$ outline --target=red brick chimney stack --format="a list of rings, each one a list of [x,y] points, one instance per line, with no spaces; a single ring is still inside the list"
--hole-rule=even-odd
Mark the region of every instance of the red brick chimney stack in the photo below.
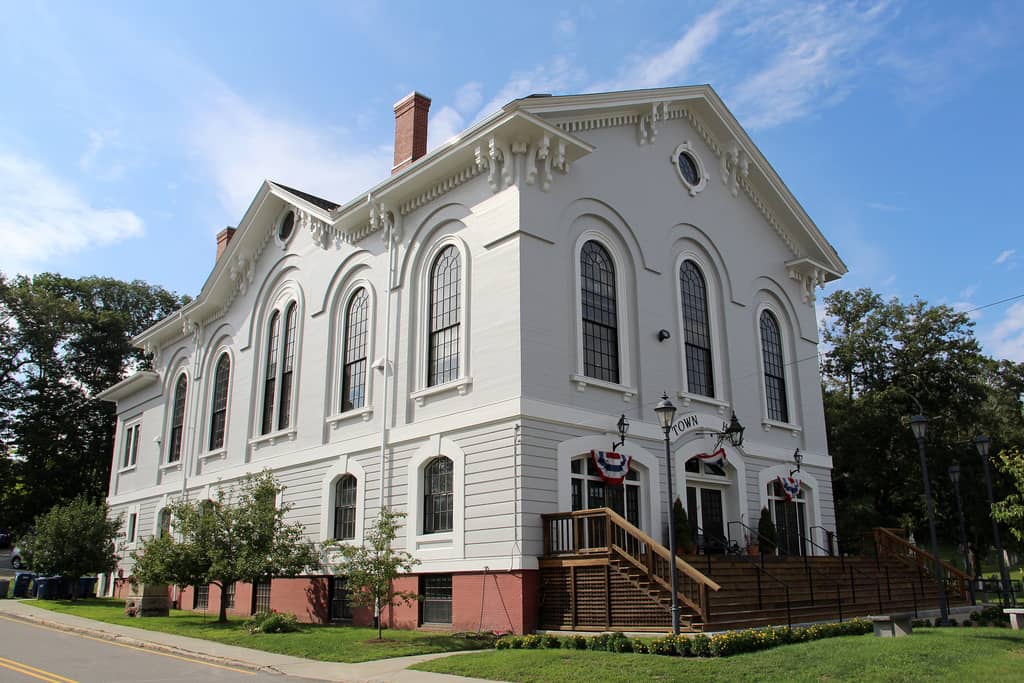
[[[392,169],[392,174],[397,173],[425,154],[427,149],[428,115],[431,99],[417,92],[413,92],[394,105],[395,121],[394,165]]]
[[[236,228],[232,227],[227,227],[216,235],[217,244],[216,259],[218,260],[223,254],[236,231]]]

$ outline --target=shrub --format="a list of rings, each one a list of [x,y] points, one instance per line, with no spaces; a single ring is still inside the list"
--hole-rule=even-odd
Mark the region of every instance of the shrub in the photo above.
[[[562,642],[562,647],[566,649],[573,649],[580,650],[587,649],[587,639],[583,636],[578,634],[569,636]]]
[[[612,634],[607,633],[603,633],[599,635],[591,637],[587,642],[587,648],[596,651],[608,651],[608,643]]]
[[[633,642],[633,651],[638,654],[650,654],[650,647],[648,642],[637,640]]]
[[[682,657],[688,657],[692,656],[692,649],[691,638],[681,635],[675,639],[675,645],[677,654]]]
[[[511,643],[512,638],[507,637],[503,637],[498,639],[495,643],[495,649],[502,650],[506,649],[510,649]]]
[[[550,649],[556,649],[561,648],[562,644],[559,638],[552,634],[545,634],[542,638],[542,647]]]
[[[263,633],[282,633],[295,632],[300,630],[298,618],[295,614],[272,611],[258,612],[245,621],[244,625],[250,634]]]
[[[767,554],[773,554],[778,544],[777,531],[772,521],[768,507],[764,507],[761,511],[757,529],[758,533],[761,551]]]
[[[710,639],[703,634],[699,634],[690,639],[690,647],[693,657],[706,657],[711,656],[710,643]]]
[[[650,652],[657,655],[676,656],[678,654],[674,640],[671,636],[653,639],[649,644]]]
[[[522,637],[515,636],[510,639],[510,643],[511,649],[522,649],[524,645],[524,641]]]
[[[607,643],[607,650],[611,652],[626,653],[633,652],[634,650],[632,641],[624,634],[620,632],[616,632],[611,635]]]
[[[523,647],[526,649],[536,649],[540,648],[543,642],[543,637],[535,634],[531,634],[523,637]]]

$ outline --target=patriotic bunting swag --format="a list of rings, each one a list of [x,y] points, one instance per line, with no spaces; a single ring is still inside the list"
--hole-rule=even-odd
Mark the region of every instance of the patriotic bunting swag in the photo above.
[[[720,448],[712,453],[698,453],[696,456],[700,461],[710,465],[716,465],[722,467],[726,464],[726,454],[723,448]]]
[[[792,502],[793,499],[799,495],[801,488],[801,483],[799,479],[794,477],[784,477],[779,475],[778,480],[785,494],[786,502]]]
[[[629,472],[632,458],[618,453],[592,450],[590,455],[599,475],[603,481],[611,485],[621,485],[624,479]]]

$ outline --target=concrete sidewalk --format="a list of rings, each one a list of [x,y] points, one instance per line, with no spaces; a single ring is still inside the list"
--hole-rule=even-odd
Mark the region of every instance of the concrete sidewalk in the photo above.
[[[19,620],[59,630],[82,634],[133,646],[165,652],[230,666],[320,681],[351,682],[435,683],[446,682],[484,683],[483,679],[478,679],[407,670],[409,666],[420,662],[461,653],[441,653],[394,658],[354,664],[323,662],[132,627],[117,625],[49,611],[32,605],[31,601],[0,599],[0,616]]]

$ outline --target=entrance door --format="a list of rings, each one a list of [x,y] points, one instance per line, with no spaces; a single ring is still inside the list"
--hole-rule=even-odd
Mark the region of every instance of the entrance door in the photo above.
[[[687,498],[687,511],[692,527],[695,541],[700,549],[707,553],[722,553],[725,549],[725,534],[723,501],[722,490],[714,488],[701,488],[690,486],[686,488]]]
[[[790,502],[774,500],[780,555],[802,555],[806,552],[804,540],[806,536],[805,527],[805,517],[804,513],[805,505],[800,502]]]

